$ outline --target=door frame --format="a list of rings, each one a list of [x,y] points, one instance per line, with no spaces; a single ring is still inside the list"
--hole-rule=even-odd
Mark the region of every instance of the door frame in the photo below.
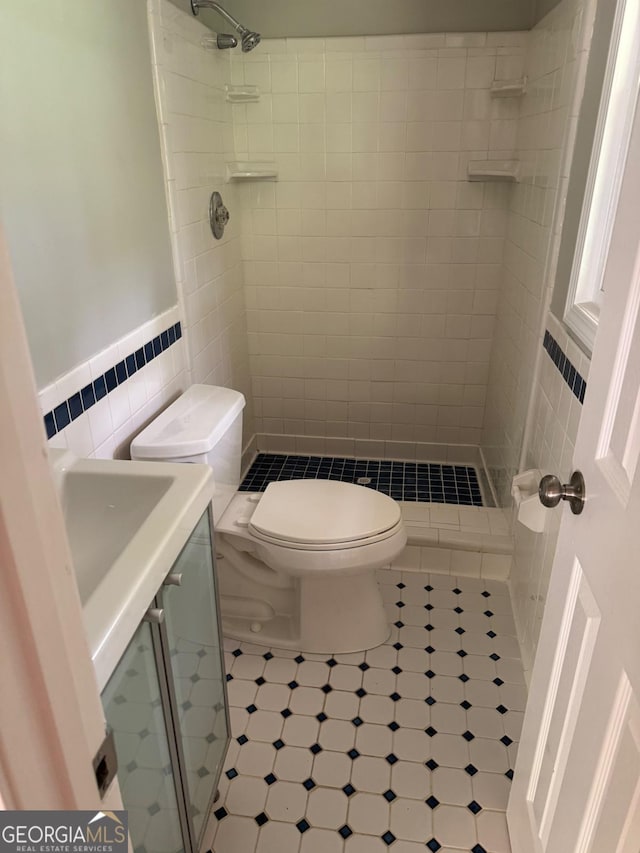
[[[0,682],[3,686],[0,708],[0,802],[8,809],[74,809],[123,808],[118,785],[113,783],[101,802],[91,762],[105,735],[104,716],[83,625],[81,608],[62,513],[48,461],[46,440],[24,326],[11,271],[10,261],[0,222],[0,472],[0,648]]]

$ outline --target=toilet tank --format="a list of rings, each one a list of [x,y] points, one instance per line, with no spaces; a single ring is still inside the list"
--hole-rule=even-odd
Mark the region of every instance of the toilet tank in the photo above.
[[[218,521],[240,485],[242,442],[242,414],[245,404],[245,398],[241,393],[228,388],[205,385],[193,385],[147,426],[130,444],[131,459],[170,462],[203,463],[212,467],[215,483],[213,506],[214,523]]]

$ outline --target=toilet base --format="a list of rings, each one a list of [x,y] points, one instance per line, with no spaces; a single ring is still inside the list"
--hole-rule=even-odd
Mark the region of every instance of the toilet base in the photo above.
[[[271,648],[298,649],[299,641],[296,637],[296,632],[293,627],[291,618],[283,615],[277,615],[267,623],[258,623],[262,626],[260,631],[256,631],[251,627],[256,625],[256,621],[244,617],[226,616],[222,609],[222,630],[225,637]]]
[[[233,614],[232,600],[225,594],[229,589],[225,576],[231,567],[225,558],[226,565],[220,576],[222,624],[224,636],[263,646],[294,649],[304,653],[335,654],[364,651],[382,644],[389,638],[390,630],[378,584],[373,571],[351,576],[325,578],[313,577],[293,580],[290,599],[293,605],[292,612],[281,613],[284,597],[269,595],[272,591],[266,586],[259,590],[254,586],[251,596],[271,605],[274,615],[267,619],[256,618],[254,614]],[[230,604],[225,608],[225,597]]]
[[[379,646],[389,638],[390,630],[375,570],[389,565],[406,545],[406,532],[401,522],[382,534],[329,547],[326,543],[311,547],[307,543],[283,542],[264,537],[251,530],[250,522],[261,498],[259,494],[239,493],[232,501],[216,527],[216,572],[218,576],[223,633],[229,637],[268,647],[290,648],[303,652],[330,655],[364,651]]]
[[[343,653],[367,650],[383,643],[389,638],[390,630],[375,573],[371,571],[364,574],[331,578],[326,580],[312,576],[301,581],[300,589],[301,639],[309,652],[326,652]]]

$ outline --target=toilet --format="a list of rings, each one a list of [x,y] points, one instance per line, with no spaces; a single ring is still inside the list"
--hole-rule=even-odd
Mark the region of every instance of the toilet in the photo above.
[[[224,635],[254,643],[312,653],[348,653],[372,648],[385,642],[390,632],[374,570],[389,565],[406,545],[406,534],[398,504],[386,495],[358,485],[330,480],[301,479],[270,483],[263,493],[238,492],[240,478],[243,395],[231,389],[194,384],[132,441],[131,459],[209,464],[213,471],[216,489],[213,500],[216,562]]]

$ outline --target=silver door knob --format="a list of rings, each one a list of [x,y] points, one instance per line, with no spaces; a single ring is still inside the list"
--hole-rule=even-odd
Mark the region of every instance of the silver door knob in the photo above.
[[[171,573],[167,575],[162,585],[169,586],[181,586],[183,574],[181,573]]]
[[[577,515],[582,512],[586,499],[586,492],[584,479],[581,471],[574,471],[568,484],[562,484],[558,477],[554,475],[546,475],[540,480],[538,492],[540,501],[545,507],[552,508],[557,506],[561,500],[568,501],[573,514]]]

